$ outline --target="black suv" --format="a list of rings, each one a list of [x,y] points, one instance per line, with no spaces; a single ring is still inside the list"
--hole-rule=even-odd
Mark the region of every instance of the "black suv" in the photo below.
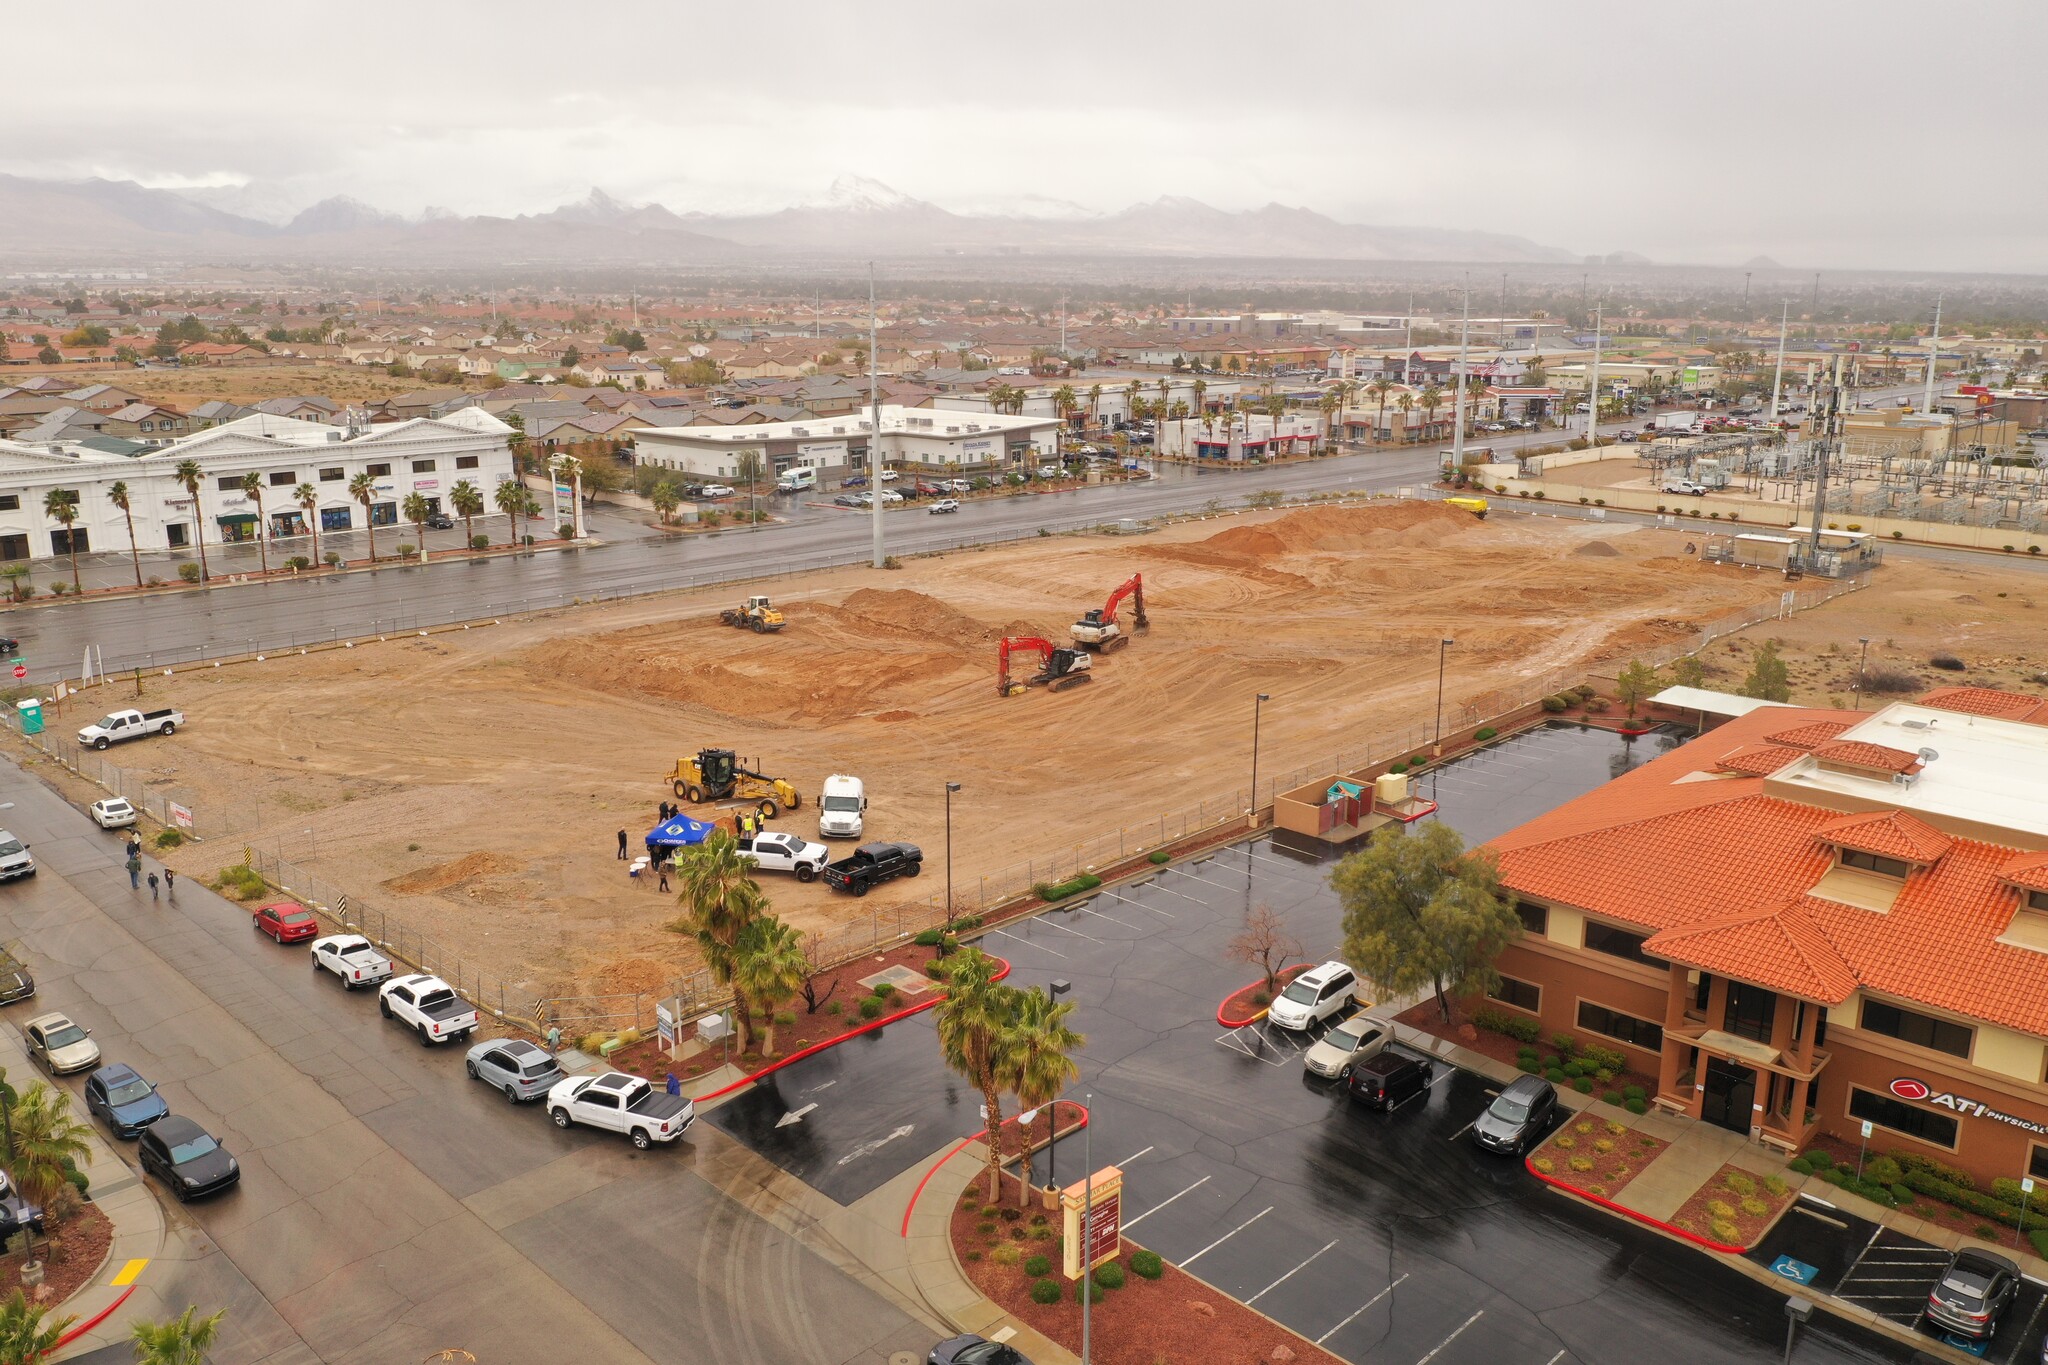
[[[1491,1151],[1512,1155],[1524,1154],[1538,1140],[1557,1107],[1556,1092],[1551,1083],[1539,1076],[1523,1075],[1503,1089],[1484,1113],[1473,1123],[1471,1131],[1477,1144]]]
[[[1385,1052],[1356,1066],[1347,1085],[1350,1096],[1372,1108],[1384,1110],[1393,1109],[1428,1088],[1432,1072],[1430,1062],[1389,1052]]]

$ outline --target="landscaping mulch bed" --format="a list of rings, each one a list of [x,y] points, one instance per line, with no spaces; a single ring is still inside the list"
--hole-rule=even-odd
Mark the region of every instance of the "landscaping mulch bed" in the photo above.
[[[87,1204],[57,1232],[56,1242],[39,1237],[35,1248],[44,1266],[44,1285],[31,1293],[31,1301],[52,1306],[72,1296],[92,1280],[110,1251],[113,1228],[110,1221],[95,1205]],[[22,1254],[0,1255],[0,1299],[20,1288],[20,1271],[25,1258]]]
[[[1308,1365],[1339,1365],[1339,1359],[1169,1264],[1157,1280],[1144,1279],[1128,1270],[1137,1244],[1125,1238],[1119,1262],[1127,1273],[1124,1287],[1099,1294],[1091,1312],[1091,1357],[1099,1365],[1155,1365],[1160,1361],[1200,1362],[1204,1365],[1246,1365],[1286,1358]],[[1006,1312],[1077,1354],[1080,1346],[1081,1308],[1072,1283],[1061,1272],[1060,1213],[1017,1210],[1015,1180],[1006,1179],[1007,1206],[991,1217],[983,1214],[985,1186],[979,1181],[965,1192],[952,1214],[951,1233],[956,1256],[971,1283]],[[1038,1278],[1048,1278],[1062,1290],[1058,1303],[1035,1303],[1029,1292]],[[1044,1256],[1050,1264],[1044,1277],[1030,1275],[1024,1266],[1033,1256]],[[1281,1346],[1292,1355],[1275,1356]]]
[[[1226,997],[1219,1007],[1217,1019],[1227,1027],[1237,1027],[1253,1021],[1264,1013],[1272,999],[1298,976],[1309,970],[1313,964],[1301,963],[1285,968],[1278,974],[1276,986],[1269,993],[1262,979],[1246,986]]]
[[[1427,999],[1395,1017],[1397,1022],[1454,1043],[1512,1067],[1516,1066],[1520,1049],[1528,1045],[1506,1035],[1482,1028],[1471,1022],[1468,1011],[1456,1001],[1452,1003],[1452,1023],[1445,1025],[1434,999]],[[1639,1086],[1649,1095],[1655,1095],[1658,1082],[1656,1076],[1625,1069],[1609,1085],[1587,1092],[1599,1097],[1605,1090],[1624,1091],[1630,1086]],[[1544,1042],[1534,1044],[1540,1054],[1552,1054],[1555,1050]]]
[[[1915,1190],[1911,1199],[1898,1205],[1899,1212],[1966,1235],[2024,1250],[2027,1244],[2016,1228]],[[1823,1150],[1832,1156],[1834,1165],[1855,1171],[1858,1159],[1858,1143],[1822,1134],[1803,1151]],[[2044,1200],[2030,1204],[2026,1221],[2029,1234],[2048,1223],[2048,1216],[2036,1218]],[[1817,1197],[1830,1198],[1829,1185],[1817,1174],[1810,1178],[1810,1188]],[[1864,1154],[1864,1167],[1867,1172],[1871,1160],[1890,1152],[1872,1144]]]
[[[1592,1195],[1611,1200],[1670,1144],[1612,1119],[1604,1121],[1582,1115],[1569,1121],[1531,1154],[1529,1164],[1536,1172]]]
[[[869,993],[858,980],[903,965],[928,982],[924,968],[937,956],[937,949],[910,943],[830,969],[813,979],[822,1002],[817,1012],[807,1014],[801,996],[792,1002],[795,1024],[776,1027],[773,1057],[752,1051],[729,1058],[748,1074],[806,1047],[840,1037],[874,1021],[861,1015],[860,1002]],[[614,1068],[660,1082],[671,1072],[687,1081],[717,1069],[726,1058],[719,1047],[708,1048],[693,1056],[673,1061],[660,1050],[659,1037],[651,1036],[614,1052],[608,1060]],[[924,992],[896,991],[876,1012],[877,1019],[939,997],[935,982]],[[695,1021],[684,1020],[678,1023],[690,1028]]]
[[[1794,1199],[1794,1193],[1783,1177],[1760,1177],[1733,1164],[1725,1164],[1695,1191],[1669,1220],[1672,1226],[1725,1244],[1747,1249],[1757,1243]]]

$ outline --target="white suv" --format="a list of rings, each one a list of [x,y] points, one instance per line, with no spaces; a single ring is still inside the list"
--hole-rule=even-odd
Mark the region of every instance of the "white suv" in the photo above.
[[[1296,977],[1273,1002],[1268,1016],[1275,1025],[1292,1030],[1304,1030],[1341,1012],[1350,1005],[1359,986],[1357,974],[1343,962],[1329,961]]]

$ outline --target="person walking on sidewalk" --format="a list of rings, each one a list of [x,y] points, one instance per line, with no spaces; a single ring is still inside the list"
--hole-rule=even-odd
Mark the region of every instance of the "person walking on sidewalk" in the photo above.
[[[629,843],[626,829],[620,829],[617,833],[617,860],[627,860]]]
[[[159,878],[157,874],[153,872],[147,876],[148,885],[151,891],[153,901],[159,900]]]
[[[175,871],[166,865],[163,871],[166,898],[174,898]]]
[[[131,889],[140,889],[142,863],[138,854],[131,852],[126,861],[126,867],[131,880]],[[130,845],[131,849],[138,846]]]

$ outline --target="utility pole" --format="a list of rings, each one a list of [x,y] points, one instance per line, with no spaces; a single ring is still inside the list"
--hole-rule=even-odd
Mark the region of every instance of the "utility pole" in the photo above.
[[[1942,298],[1938,295],[1932,334],[1930,338],[1923,393],[1922,414],[1932,413],[1938,354],[1938,345]]]
[[[1507,311],[1506,307],[1507,285],[1508,278],[1507,273],[1503,271],[1500,304],[1500,349],[1504,352],[1507,348],[1508,336]]]
[[[1781,328],[1778,346],[1770,412],[1770,420],[1774,425],[1779,418],[1786,341],[1787,325],[1789,317],[1789,300],[1781,303]]]
[[[1595,306],[1593,354],[1589,373],[1588,394],[1588,415],[1587,438],[1589,446],[1597,445],[1597,437],[1599,369],[1602,336],[1601,331],[1604,303]]]
[[[883,569],[887,557],[885,549],[883,484],[881,479],[882,419],[878,377],[878,319],[876,303],[874,264],[870,262],[870,434],[868,463],[872,518],[872,568]]]
[[[1470,302],[1469,275],[1464,299],[1459,354],[1454,395],[1454,470],[1462,471],[1464,467],[1464,425],[1463,414],[1467,367]]]
[[[1810,314],[1817,328],[1818,320],[1818,295],[1820,283],[1820,272],[1816,271],[1814,275],[1811,309]]]
[[[1060,305],[1061,335],[1060,349],[1062,361],[1067,359],[1068,347],[1066,297],[1063,292]]]
[[[1413,342],[1412,338],[1414,301],[1412,289],[1409,294],[1407,312],[1404,322],[1404,341],[1403,386],[1409,386],[1411,379],[1411,360],[1413,353]]]
[[[1748,317],[1747,310],[1749,306],[1752,272],[1745,271],[1745,287],[1743,299],[1745,321]]]
[[[1809,550],[1809,563],[1817,563],[1823,520],[1828,457],[1838,437],[1841,423],[1841,397],[1843,378],[1844,356],[1838,352],[1834,359],[1833,373],[1824,398],[1819,406],[1820,419],[1815,440],[1815,486]]]

